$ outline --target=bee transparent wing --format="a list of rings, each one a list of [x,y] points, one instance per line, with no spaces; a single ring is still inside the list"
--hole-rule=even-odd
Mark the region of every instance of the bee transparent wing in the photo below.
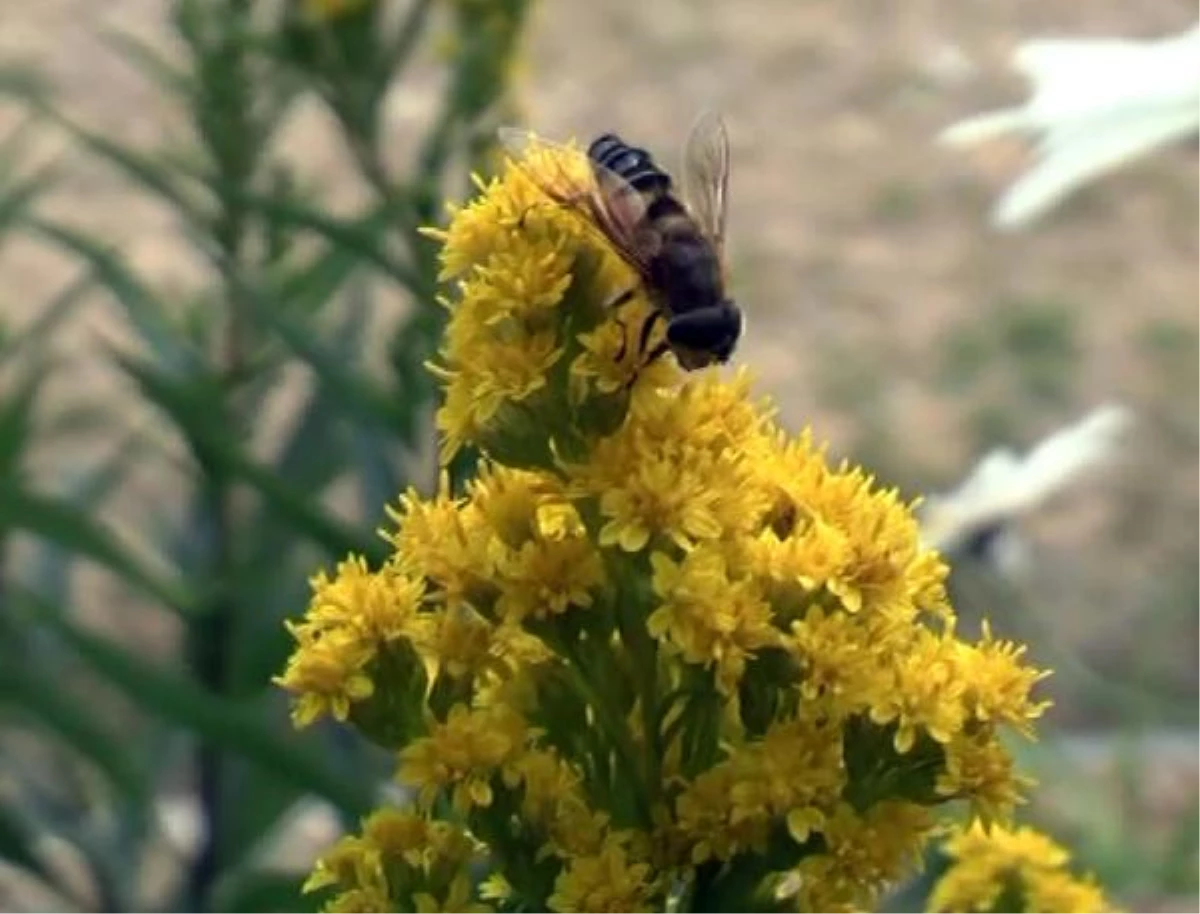
[[[584,153],[565,145],[551,142],[526,129],[514,127],[501,127],[498,131],[498,139],[512,157],[514,163],[528,179],[554,201],[566,205],[578,205],[593,192],[593,180]]]
[[[705,111],[700,115],[689,134],[683,153],[682,182],[685,200],[691,213],[723,259],[727,216],[727,194],[730,166],[729,140],[722,116],[713,111]]]
[[[643,230],[647,201],[623,178],[591,159],[581,150],[548,140],[522,128],[502,127],[499,132],[500,141],[513,157],[514,163],[530,181],[555,202],[574,209],[594,224],[628,263],[637,271],[644,272],[650,258],[656,251],[657,236]]]

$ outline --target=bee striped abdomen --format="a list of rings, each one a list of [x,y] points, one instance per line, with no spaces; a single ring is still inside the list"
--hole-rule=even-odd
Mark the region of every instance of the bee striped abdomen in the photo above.
[[[672,183],[670,176],[660,169],[646,150],[628,145],[614,134],[605,134],[593,141],[588,150],[588,157],[613,172],[642,194],[664,194],[670,191]]]

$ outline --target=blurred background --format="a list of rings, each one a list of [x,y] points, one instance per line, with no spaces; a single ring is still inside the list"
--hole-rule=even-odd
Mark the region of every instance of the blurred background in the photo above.
[[[1054,701],[1037,744],[1016,747],[1040,785],[1025,815],[1072,849],[1120,903],[1139,910],[1193,910],[1197,902],[1198,374],[1196,145],[1189,137],[1090,184],[1017,232],[999,232],[988,222],[995,200],[1032,163],[1028,144],[1005,138],[963,151],[936,144],[944,127],[985,110],[1021,105],[1032,89],[1011,65],[1017,46],[1035,37],[1164,38],[1194,23],[1195,4],[832,0],[455,2],[167,0],[43,0],[0,9],[0,868],[0,906],[8,910],[289,910],[311,855],[374,800],[366,770],[385,778],[389,763],[337,731],[291,733],[284,699],[270,683],[289,650],[282,620],[304,610],[308,576],[352,550],[378,557],[383,508],[409,484],[427,492],[436,477],[431,420],[435,393],[421,366],[438,341],[435,250],[415,229],[445,220],[442,200],[468,197],[467,173],[495,167],[494,127],[515,121],[562,140],[615,130],[671,167],[699,108],[723,110],[732,138],[730,242],[734,288],[749,320],[737,361],[750,366],[790,430],[809,425],[835,456],[859,460],[909,497],[953,491],[994,448],[1022,451],[1105,403],[1128,408],[1133,422],[1107,465],[1016,519],[1023,560],[1002,563],[977,550],[954,555],[955,606],[972,634],[984,616],[1055,674],[1042,689]]]

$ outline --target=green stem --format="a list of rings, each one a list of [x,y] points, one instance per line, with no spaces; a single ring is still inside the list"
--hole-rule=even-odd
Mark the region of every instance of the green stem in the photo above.
[[[619,716],[613,714],[602,696],[585,675],[586,671],[579,654],[570,644],[561,640],[557,647],[560,653],[570,661],[568,665],[568,678],[584,701],[594,709],[598,723],[611,741],[619,759],[628,772],[630,784],[638,804],[638,810],[644,818],[642,825],[649,828],[651,823],[652,797],[647,787],[644,771],[639,763],[639,754],[627,726]]]
[[[238,439],[247,422],[239,392],[244,382],[250,347],[252,303],[246,275],[247,239],[250,212],[245,202],[256,168],[257,150],[242,148],[242,142],[255,147],[249,88],[251,84],[243,40],[250,10],[246,0],[231,0],[224,11],[229,18],[211,42],[199,42],[192,46],[200,67],[202,86],[197,94],[198,118],[208,118],[212,130],[204,135],[225,192],[221,196],[221,209],[211,229],[218,253],[219,280],[225,306],[224,323],[213,354],[224,398],[220,405],[222,422]],[[238,514],[234,484],[221,457],[198,444],[194,455],[202,477],[197,514],[207,536],[206,575],[210,583],[206,604],[189,629],[189,649],[193,672],[198,682],[216,697],[230,692],[231,659],[237,634],[238,603],[236,599]],[[203,842],[190,868],[184,889],[187,910],[209,910],[213,891],[226,863],[221,852],[226,833],[226,754],[218,747],[201,742],[196,751],[197,791],[205,825]]]

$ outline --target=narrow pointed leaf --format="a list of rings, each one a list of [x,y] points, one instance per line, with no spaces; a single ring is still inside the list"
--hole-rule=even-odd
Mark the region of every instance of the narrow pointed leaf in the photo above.
[[[411,219],[411,215],[403,215],[394,204],[383,204],[373,211],[357,219],[344,219],[329,215],[315,205],[311,206],[297,200],[277,196],[253,195],[243,192],[238,199],[258,210],[264,217],[294,227],[310,230],[376,268],[399,284],[410,289],[416,289],[417,278],[410,265],[388,250],[388,233],[400,218]]]
[[[0,366],[10,359],[42,344],[76,308],[82,301],[85,293],[93,287],[92,277],[85,274],[73,281],[53,298],[40,308],[37,317],[21,329],[19,334],[9,347],[0,346]]]
[[[36,366],[15,381],[12,389],[7,398],[0,402],[0,478],[14,479],[22,470],[20,463],[28,445],[33,421],[33,408],[45,377],[44,371]]]
[[[297,790],[315,793],[354,815],[364,813],[372,801],[370,790],[344,778],[290,734],[284,738],[273,731],[263,708],[220,699],[184,678],[84,629],[72,620],[31,595],[25,594],[39,619],[73,647],[82,661],[95,673],[121,691],[145,711],[190,730],[212,745],[261,767],[277,779],[292,784]]]
[[[138,186],[169,204],[190,221],[202,224],[205,218],[202,201],[198,199],[193,189],[180,182],[181,169],[168,166],[169,162],[156,160],[153,156],[135,150],[102,134],[91,131],[61,115],[56,117],[56,121],[90,151],[113,165]]]
[[[36,853],[35,846],[39,830],[31,823],[15,807],[8,805],[0,805],[0,857],[19,868],[32,873],[49,883],[52,882],[52,876]]]
[[[40,218],[32,221],[33,228],[48,239],[80,257],[94,269],[97,279],[113,296],[124,309],[134,329],[162,362],[173,366],[194,365],[200,361],[198,354],[182,346],[179,341],[179,334],[165,318],[166,308],[150,289],[128,268],[119,255],[96,240],[72,228]]]
[[[7,658],[0,662],[0,705],[6,705],[21,712],[39,728],[50,734],[94,765],[123,797],[132,802],[143,803],[147,797],[147,781],[145,775],[133,761],[134,756],[129,750],[127,734],[106,732],[87,703],[54,683],[50,675],[39,675],[17,663],[15,658]]]
[[[214,910],[229,911],[282,912],[305,910],[311,907],[311,902],[299,891],[307,874],[293,874],[256,870],[242,870],[228,875],[217,889]]]
[[[394,398],[364,376],[354,371],[349,362],[327,346],[318,341],[314,333],[300,322],[285,315],[262,313],[263,320],[286,344],[299,357],[317,374],[326,392],[347,414],[361,421],[397,428],[401,424],[402,412]]]
[[[150,571],[123,546],[112,533],[75,505],[56,497],[32,492],[11,485],[0,487],[0,526],[23,531],[46,540],[87,558],[108,569],[127,583],[145,592],[162,604],[184,614],[191,612],[193,602],[185,591]]]

